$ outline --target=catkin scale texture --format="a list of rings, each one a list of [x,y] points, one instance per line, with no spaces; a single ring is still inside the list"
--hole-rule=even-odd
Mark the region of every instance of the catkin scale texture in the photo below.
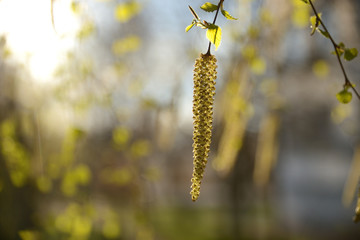
[[[196,201],[200,193],[200,187],[208,157],[210,149],[212,131],[213,113],[213,106],[215,91],[215,82],[217,74],[216,69],[217,68],[215,56],[207,54],[201,54],[199,58],[195,60],[194,74],[193,113],[193,124],[194,128],[193,133],[193,166],[194,164],[192,179],[191,192],[192,200]]]

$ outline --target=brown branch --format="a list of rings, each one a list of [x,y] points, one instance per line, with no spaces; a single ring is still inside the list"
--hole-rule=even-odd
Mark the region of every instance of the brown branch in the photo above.
[[[335,50],[335,53],[345,79],[344,88],[347,87],[351,87],[354,92],[359,100],[360,100],[360,95],[358,91],[355,88],[349,79],[346,72],[341,59],[340,53],[338,52],[339,46],[335,41],[326,27],[324,23],[319,16],[319,15],[313,3],[312,4],[312,0],[308,0],[316,17],[316,21],[318,21],[324,29],[324,30],[327,34]]]

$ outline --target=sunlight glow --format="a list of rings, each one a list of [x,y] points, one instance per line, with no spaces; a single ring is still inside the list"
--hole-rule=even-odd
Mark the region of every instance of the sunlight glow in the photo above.
[[[51,18],[51,1],[37,0],[2,0],[0,3],[0,34],[6,36],[8,46],[11,50],[13,58],[25,65],[36,82],[45,82],[51,79],[52,74],[65,52],[73,47],[75,42],[74,36],[80,27],[80,23],[76,17],[71,11],[71,0],[59,0],[54,2],[54,13],[56,32],[53,28]]]

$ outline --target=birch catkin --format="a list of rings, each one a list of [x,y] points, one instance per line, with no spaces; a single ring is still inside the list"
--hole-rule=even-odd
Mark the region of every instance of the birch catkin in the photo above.
[[[193,109],[193,124],[194,128],[193,133],[193,173],[191,181],[192,183],[190,193],[193,201],[196,201],[200,193],[200,187],[208,157],[210,149],[212,124],[213,118],[213,105],[215,92],[216,68],[217,68],[215,56],[208,54],[201,54],[199,58],[195,60],[194,77]]]

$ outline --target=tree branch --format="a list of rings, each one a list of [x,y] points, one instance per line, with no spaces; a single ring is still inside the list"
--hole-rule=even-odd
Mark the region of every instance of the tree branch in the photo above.
[[[334,49],[335,49],[335,53],[345,79],[344,87],[351,87],[354,92],[359,100],[360,100],[360,96],[359,93],[355,88],[349,79],[346,72],[342,62],[340,54],[338,51],[339,47],[340,48],[333,38],[330,33],[326,27],[324,23],[319,16],[319,15],[312,1],[313,0],[308,0],[316,17],[316,21],[318,21],[324,29],[325,32],[327,33],[328,37],[333,45]]]

